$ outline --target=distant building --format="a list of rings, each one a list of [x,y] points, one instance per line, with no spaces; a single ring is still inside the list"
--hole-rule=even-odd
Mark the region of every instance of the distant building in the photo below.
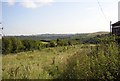
[[[112,34],[120,36],[120,21],[117,22],[113,24],[112,25]]]
[[[112,25],[112,34],[120,36],[120,0],[118,3],[118,22],[117,22],[113,24]]]
[[[118,3],[118,21],[120,21],[120,0]]]

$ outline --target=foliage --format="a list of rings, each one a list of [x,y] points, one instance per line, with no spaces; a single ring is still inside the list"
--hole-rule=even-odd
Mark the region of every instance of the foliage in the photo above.
[[[73,55],[75,51],[80,49],[80,47],[78,46],[74,46],[76,47],[70,46],[66,47],[55,47],[42,49],[41,51],[37,50],[33,52],[31,51],[27,52],[23,52],[12,55],[10,54],[3,56],[2,63],[3,61],[2,70],[2,74],[3,72],[2,77],[4,79],[52,79],[56,78],[63,72],[64,68],[63,64],[64,66],[65,64],[67,59],[69,59],[69,57]]]
[[[83,50],[83,51],[78,52],[71,57],[68,61],[67,67],[63,74],[62,74],[57,78],[72,79],[84,79],[88,80],[91,79],[112,80],[116,80],[116,81],[120,80],[119,76],[120,72],[120,58],[119,53],[120,53],[119,49],[119,45],[117,43],[115,39],[116,37],[112,36],[114,37],[106,37],[102,39],[101,38],[101,43],[93,47],[89,46],[88,48]]]
[[[10,39],[2,38],[2,53],[7,54],[5,53],[10,53],[12,50],[12,43]]]
[[[56,47],[57,45],[58,44],[54,41],[50,41],[49,43],[49,47]]]
[[[24,39],[24,40],[16,38],[16,37],[9,38],[5,37],[3,37],[2,42],[2,48],[3,54],[16,53],[20,52],[27,51],[39,50],[43,48],[49,47],[64,46],[75,45],[80,44],[78,40],[61,39],[47,41],[46,44],[44,40],[44,44],[42,41],[36,40]]]
[[[120,46],[116,41],[116,37],[114,36],[112,36],[110,37],[107,36],[99,39],[99,43],[95,44],[85,44],[75,45],[70,42],[68,43],[68,40],[59,39],[56,41],[49,41],[51,42],[47,43],[51,45],[51,47],[35,51],[35,52],[30,51],[28,52],[24,52],[18,53],[15,55],[7,55],[3,56],[3,70],[2,68],[3,74],[3,79],[83,79],[85,80],[96,79],[108,81],[109,80],[115,81],[113,80],[119,81],[120,79],[119,77],[120,73],[120,50],[119,46]],[[41,43],[39,41],[27,40],[27,43],[29,42],[32,45],[27,45],[24,40],[24,42],[26,45],[23,44],[23,46],[30,46],[30,49],[37,49],[34,45],[39,47]],[[58,46],[53,48],[54,45],[59,42],[64,43],[64,41],[67,41],[66,43],[69,45],[65,46]],[[10,41],[9,42],[12,46],[12,42]],[[6,41],[8,42],[7,38]],[[18,41],[17,45],[19,43]]]
[[[10,38],[3,37],[2,40],[2,52],[3,54],[16,53],[24,51],[38,50],[39,50],[44,46],[45,48],[45,46],[41,41],[35,40],[26,40],[28,39],[22,40],[14,37]]]
[[[11,44],[12,48],[11,53],[16,53],[21,51],[24,47],[22,43],[19,39],[15,38],[10,38],[11,42]]]

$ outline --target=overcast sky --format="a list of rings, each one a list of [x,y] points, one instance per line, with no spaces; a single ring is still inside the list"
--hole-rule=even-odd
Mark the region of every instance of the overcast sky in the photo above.
[[[118,21],[118,1],[120,0],[98,0],[99,1],[103,11],[103,14],[102,12],[97,1],[97,0],[6,0],[2,1],[2,18],[0,18],[1,22],[2,21],[4,29],[3,31],[5,35],[19,35],[32,34],[53,33],[61,34],[76,33],[86,33],[102,31],[109,31],[109,21],[111,20],[113,23]],[[0,14],[1,16],[1,12]]]

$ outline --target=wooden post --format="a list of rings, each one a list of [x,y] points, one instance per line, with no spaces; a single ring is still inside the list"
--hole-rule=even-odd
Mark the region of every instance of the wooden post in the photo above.
[[[110,21],[110,37],[112,34],[112,21]]]

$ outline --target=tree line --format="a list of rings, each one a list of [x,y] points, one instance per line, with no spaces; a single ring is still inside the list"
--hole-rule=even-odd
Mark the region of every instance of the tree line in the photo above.
[[[10,38],[3,37],[2,40],[2,53],[5,54],[12,53],[16,53],[24,51],[28,51],[32,50],[41,49],[44,45],[41,41],[31,40],[26,40],[28,39],[22,40],[14,37]]]
[[[74,40],[62,39],[51,40],[46,42],[39,40],[25,39],[21,39],[14,37],[3,37],[2,40],[2,54],[15,53],[26,51],[41,50],[39,49],[50,47],[65,46],[79,44],[79,41]]]
[[[62,46],[67,46],[81,44],[96,44],[100,43],[99,39],[103,38],[105,36],[96,36],[94,37],[90,37],[80,38],[82,37],[76,38],[72,38],[74,39],[68,38],[61,39],[59,38],[60,39],[48,40],[39,40],[27,39],[23,39],[15,37],[3,37],[2,40],[2,53],[5,54],[12,53],[16,53],[20,52],[27,51],[39,50],[43,48],[53,47]]]

